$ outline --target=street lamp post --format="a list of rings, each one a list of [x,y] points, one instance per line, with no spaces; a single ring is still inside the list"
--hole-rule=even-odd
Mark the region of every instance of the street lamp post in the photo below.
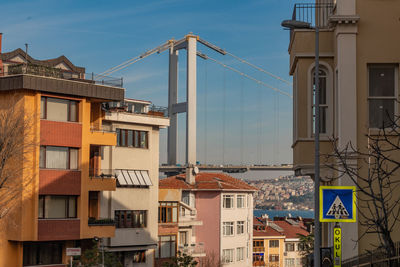
[[[318,26],[312,27],[310,23],[294,20],[286,20],[281,23],[283,27],[291,29],[315,29],[315,72],[314,70],[315,78],[315,144],[315,157],[314,166],[315,170],[314,179],[314,205],[314,211],[315,217],[314,222],[315,226],[314,235],[314,267],[319,267],[320,265],[321,230],[320,228],[319,213],[319,206],[320,170],[320,105],[319,62],[319,30]]]

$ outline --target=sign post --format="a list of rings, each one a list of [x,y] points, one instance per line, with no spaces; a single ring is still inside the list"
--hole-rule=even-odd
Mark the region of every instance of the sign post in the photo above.
[[[70,266],[72,267],[73,265],[73,256],[80,256],[81,254],[81,248],[66,248],[66,255],[71,257],[70,260]]]
[[[341,267],[341,249],[342,245],[341,234],[341,229],[337,222],[334,228],[334,267]]]

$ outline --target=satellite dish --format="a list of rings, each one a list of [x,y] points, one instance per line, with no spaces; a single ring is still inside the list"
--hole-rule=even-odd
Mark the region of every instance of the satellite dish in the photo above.
[[[193,174],[196,175],[199,173],[199,169],[196,165],[193,169]]]

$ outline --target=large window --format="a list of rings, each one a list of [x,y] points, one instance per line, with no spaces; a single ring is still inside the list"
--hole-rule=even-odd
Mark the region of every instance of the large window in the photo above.
[[[23,249],[23,266],[41,265],[45,265],[62,264],[62,255],[63,247],[62,243],[58,242],[36,242],[28,243],[24,242]]]
[[[285,249],[288,253],[289,252],[295,251],[295,243],[286,243],[285,245]]]
[[[79,150],[76,148],[63,147],[49,146],[40,146],[40,155],[39,166],[40,168],[59,169],[78,169],[78,154]]]
[[[75,218],[77,217],[77,196],[65,196],[39,195],[39,206],[38,217],[42,219]]]
[[[161,223],[176,223],[178,220],[178,203],[176,202],[159,202],[159,217],[158,222]]]
[[[245,206],[245,195],[237,195],[237,208],[244,208]]]
[[[234,208],[234,195],[223,195],[223,208],[225,208],[229,209]]]
[[[222,254],[222,259],[223,263],[229,263],[234,261],[234,249],[223,249]]]
[[[115,213],[115,218],[114,218],[116,225],[117,228],[145,228],[147,225],[147,210],[116,210]]]
[[[244,232],[244,221],[237,221],[237,234],[243,234]]]
[[[369,128],[381,128],[390,127],[392,122],[393,122],[396,111],[397,79],[397,67],[394,65],[377,65],[368,65],[369,83],[368,97],[369,113]]]
[[[279,255],[277,254],[271,254],[269,257],[269,262],[279,262]]]
[[[327,72],[320,67],[319,74],[319,91],[320,93],[319,98],[320,122],[319,120],[320,128],[320,133],[323,134],[329,133],[327,131],[328,111],[328,105],[329,101],[328,96],[328,85],[327,81],[328,79]],[[315,91],[316,87],[315,78],[315,70],[313,70],[312,75],[313,84],[312,91],[312,111],[313,125],[313,133],[315,133],[315,125],[316,111],[315,107],[316,97]]]
[[[278,248],[279,246],[279,240],[270,240],[269,243],[269,247],[272,248]]]
[[[233,236],[234,234],[234,222],[223,222],[223,235],[226,236]]]
[[[174,257],[176,254],[176,236],[174,235],[168,235],[166,236],[159,236],[158,243],[158,248],[156,252],[156,258],[167,258]]]
[[[127,147],[144,148],[148,148],[148,132],[146,131],[129,130],[125,129],[117,129],[117,146]]]
[[[244,247],[240,247],[236,249],[236,261],[240,261],[244,260]]]
[[[78,101],[57,98],[45,97],[41,97],[41,119],[45,119],[53,121],[61,121],[78,122]]]

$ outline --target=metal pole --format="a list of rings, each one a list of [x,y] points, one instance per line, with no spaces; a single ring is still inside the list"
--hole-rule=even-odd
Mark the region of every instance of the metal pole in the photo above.
[[[314,211],[315,217],[314,222],[315,226],[314,237],[314,267],[320,267],[320,255],[321,239],[321,235],[319,217],[319,202],[320,174],[320,151],[319,147],[320,143],[319,139],[320,131],[320,110],[319,106],[320,102],[319,74],[319,29],[317,25],[315,28],[315,175],[314,179],[315,187],[314,185],[315,190],[314,194],[315,204]]]
[[[104,267],[104,248],[103,239],[101,239],[102,253],[102,267]]]

